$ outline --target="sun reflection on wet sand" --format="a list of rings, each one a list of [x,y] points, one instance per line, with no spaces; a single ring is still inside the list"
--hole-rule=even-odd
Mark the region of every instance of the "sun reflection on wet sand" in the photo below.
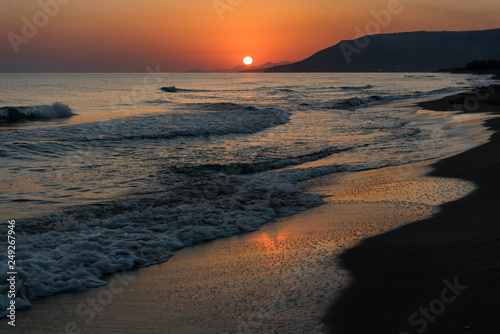
[[[113,296],[113,300],[93,322],[87,324],[74,317],[74,310],[82,300],[98,296],[103,287],[74,296],[60,295],[36,301],[28,316],[20,316],[22,328],[30,328],[31,324],[45,323],[39,320],[54,311],[60,314],[60,321],[78,321],[86,331],[101,330],[130,333],[148,328],[152,331],[161,328],[168,328],[175,332],[206,333],[231,333],[237,330],[249,332],[269,332],[277,328],[289,333],[298,329],[304,332],[317,332],[321,330],[320,318],[337,293],[349,283],[349,275],[337,265],[336,255],[365,238],[429,216],[437,210],[436,205],[466,194],[474,188],[472,184],[459,180],[422,177],[428,169],[425,162],[408,166],[393,167],[356,173],[332,175],[301,183],[309,191],[330,195],[326,200],[327,204],[264,226],[258,231],[187,248],[177,252],[168,262],[140,270],[127,288]],[[148,309],[147,315],[137,316],[137,309]],[[422,197],[417,189],[424,189],[426,196]]]

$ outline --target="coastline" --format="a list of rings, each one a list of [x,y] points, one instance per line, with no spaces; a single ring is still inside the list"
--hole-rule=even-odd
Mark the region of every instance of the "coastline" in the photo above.
[[[20,313],[16,333],[57,333],[64,332],[99,333],[229,333],[295,332],[312,333],[325,332],[320,321],[331,299],[349,283],[349,275],[336,264],[336,257],[345,249],[354,245],[363,239],[434,214],[440,202],[433,202],[437,198],[444,202],[463,196],[475,188],[466,181],[425,177],[431,162],[425,161],[409,165],[389,167],[353,173],[338,173],[302,182],[300,186],[309,192],[328,195],[325,204],[292,216],[281,218],[263,226],[257,231],[188,247],[178,251],[165,263],[107,277],[108,285],[80,293],[65,293],[33,301],[33,307]],[[426,189],[427,198],[422,198],[420,191]]]
[[[321,319],[330,303],[349,282],[349,273],[338,266],[337,257],[346,249],[369,237],[433,215],[441,204],[464,196],[476,188],[470,182],[454,179],[426,177],[432,160],[357,172],[337,173],[301,182],[300,187],[307,192],[326,195],[325,204],[275,221],[261,227],[258,231],[221,239],[181,249],[165,263],[107,277],[108,285],[80,293],[65,293],[32,301],[32,309],[20,312],[16,333],[59,333],[64,332],[97,333],[214,333],[293,332],[316,333],[325,331]]]
[[[457,155],[439,161],[432,166],[434,170],[428,175],[472,181],[478,187],[474,192],[459,200],[442,205],[438,214],[432,217],[365,240],[355,247],[344,252],[340,257],[342,267],[351,273],[352,283],[331,306],[323,321],[332,333],[458,333],[467,330],[476,333],[492,333],[500,327],[499,311],[500,285],[500,219],[498,215],[498,189],[500,185],[500,118],[487,120],[486,125],[494,133],[488,143]],[[437,100],[418,103],[421,108],[439,111],[457,110],[457,106],[465,112],[500,112],[500,85],[493,85],[484,90],[458,94]]]
[[[326,204],[295,215],[283,218],[262,227],[259,231],[218,240],[180,250],[176,255],[163,264],[140,269],[127,274],[125,278],[108,277],[109,285],[81,293],[68,293],[33,301],[33,309],[19,314],[19,333],[68,332],[66,325],[76,323],[81,332],[109,333],[162,332],[166,328],[175,333],[212,333],[232,332],[259,332],[276,330],[287,332],[299,328],[305,332],[318,332],[323,329],[318,321],[332,299],[332,294],[345,286],[349,274],[338,267],[335,257],[361,240],[427,217],[435,213],[438,205],[463,196],[472,190],[471,183],[459,180],[427,177],[430,161],[352,173],[339,173],[304,182],[300,185],[308,192],[327,195]],[[100,300],[99,312],[95,312],[95,318],[88,322],[89,300]],[[299,327],[299,318],[309,326]],[[271,320],[271,324],[262,323],[260,319]],[[288,311],[299,305],[295,312]],[[126,280],[127,286],[119,285]],[[241,314],[232,318],[234,312]],[[225,279],[218,277],[222,272]]]

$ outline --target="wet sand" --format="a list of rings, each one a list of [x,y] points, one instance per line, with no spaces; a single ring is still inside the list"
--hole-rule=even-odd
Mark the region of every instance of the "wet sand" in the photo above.
[[[479,186],[474,192],[465,198],[443,205],[439,213],[435,216],[366,240],[341,255],[341,265],[352,275],[352,283],[333,304],[324,320],[332,333],[462,333],[466,331],[473,333],[496,333],[500,327],[500,231],[499,199],[500,173],[500,118],[487,120],[486,125],[496,132],[488,143],[463,153],[440,161],[433,165],[434,171],[428,175],[468,180]],[[441,111],[459,109],[465,112],[500,112],[500,86],[496,85],[480,91],[465,93],[419,104],[423,108]]]
[[[32,309],[18,314],[16,333],[272,333],[316,333],[325,331],[321,319],[331,301],[349,283],[349,275],[337,265],[336,260],[340,253],[365,238],[432,215],[438,210],[438,205],[465,195],[475,188],[471,183],[459,180],[427,177],[429,161],[415,164],[354,173],[340,173],[305,182],[300,185],[308,191],[328,195],[325,205],[271,223],[252,233],[214,241],[180,250],[165,263],[110,277],[109,285],[78,294],[64,294],[34,301]]]
[[[437,162],[437,172],[430,169],[431,161],[353,173],[340,173],[304,182],[300,186],[310,192],[328,195],[323,206],[277,220],[252,233],[214,241],[180,250],[166,263],[108,277],[109,285],[81,293],[69,293],[34,301],[32,309],[18,313],[16,328],[8,331],[16,333],[315,333],[328,331],[321,320],[332,301],[349,285],[324,320],[334,333],[365,333],[416,332],[408,322],[408,309],[413,312],[439,298],[447,280],[452,285],[456,276],[460,285],[467,284],[467,289],[452,305],[473,305],[475,314],[494,322],[493,313],[499,311],[485,293],[497,293],[500,272],[497,259],[500,238],[489,218],[498,221],[490,210],[498,200],[495,182],[485,198],[482,191],[498,170],[498,148],[489,144],[465,154],[482,150],[462,161],[461,155]],[[466,326],[480,327],[458,312],[459,318],[446,304],[446,312],[428,326],[428,331],[447,333],[448,314],[460,330]],[[470,179],[480,186],[478,191],[472,182],[457,179],[470,167],[478,168]],[[467,199],[453,204],[444,204],[470,194]],[[443,223],[440,219],[444,213],[453,215]],[[346,251],[362,240],[377,235]],[[471,202],[479,192],[477,202]],[[338,262],[340,253],[343,267]],[[488,122],[498,125],[498,120]],[[498,134],[493,139],[498,143]]]

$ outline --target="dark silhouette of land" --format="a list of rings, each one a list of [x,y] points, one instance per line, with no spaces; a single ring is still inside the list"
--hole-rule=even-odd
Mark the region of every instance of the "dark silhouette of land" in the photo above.
[[[500,29],[493,30],[461,32],[412,32],[374,35],[364,37],[354,40],[340,42],[336,45],[318,52],[307,59],[292,64],[272,67],[264,72],[415,72],[430,72],[445,68],[457,68],[478,59],[500,59]]]
[[[500,74],[500,60],[489,59],[491,60],[476,60],[465,65],[465,67],[459,68],[453,68],[441,69],[437,71],[439,72],[462,73],[483,74],[494,74],[496,79]]]

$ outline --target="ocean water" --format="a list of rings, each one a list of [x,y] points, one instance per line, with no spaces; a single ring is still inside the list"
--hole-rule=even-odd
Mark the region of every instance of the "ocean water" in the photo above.
[[[30,300],[62,292],[83,290],[105,284],[101,277],[112,272],[166,261],[177,248],[253,230],[277,217],[291,215],[323,203],[321,196],[305,193],[296,187],[297,182],[336,172],[354,172],[446,156],[486,142],[489,134],[477,127],[478,120],[452,112],[439,113],[422,111],[411,103],[490,83],[486,76],[431,74],[145,74],[3,74],[0,78],[0,199],[1,233],[7,233],[6,220],[15,220],[17,237],[18,307],[28,307]],[[0,306],[8,304],[5,283],[0,289]],[[0,263],[0,279],[6,283],[7,260]],[[177,86],[177,92],[165,92],[160,87]]]

